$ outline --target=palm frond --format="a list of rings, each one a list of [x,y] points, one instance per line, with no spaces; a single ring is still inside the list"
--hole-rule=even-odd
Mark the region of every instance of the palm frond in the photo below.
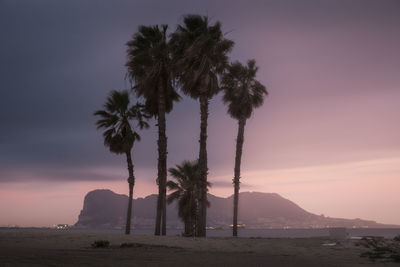
[[[176,200],[178,201],[179,217],[185,220],[186,218],[193,217],[197,208],[197,204],[200,193],[199,180],[199,171],[198,161],[184,161],[175,167],[168,170],[170,174],[176,181],[169,180],[167,183],[168,190],[173,191],[168,198],[168,203],[171,203]],[[208,181],[207,186],[212,186]]]
[[[127,152],[131,150],[135,141],[140,141],[140,135],[133,128],[131,124],[131,120],[136,121],[139,129],[147,128],[148,126],[146,121],[149,117],[149,115],[145,114],[145,110],[143,105],[139,103],[132,107],[129,107],[130,100],[128,90],[120,91],[112,90],[109,94],[104,105],[105,109],[94,112],[94,116],[100,117],[100,119],[96,121],[97,129],[105,129],[103,133],[104,141],[104,145],[108,147],[111,152],[119,154]]]
[[[247,61],[247,66],[243,66],[239,61],[234,62],[227,68],[227,72],[223,75],[221,83],[224,91],[223,102],[228,105],[228,114],[235,119],[246,119],[250,117],[254,109],[261,106],[264,100],[264,96],[268,95],[266,88],[259,81],[255,80],[258,68],[254,59]]]
[[[174,68],[174,73],[183,92],[193,98],[197,98],[201,95],[205,95],[210,98],[214,95],[219,92],[220,88],[216,77],[224,72],[226,66],[228,61],[227,53],[232,49],[234,43],[223,36],[220,22],[210,25],[207,16],[190,14],[183,17],[183,25],[178,25],[177,29],[171,36],[171,40],[172,60]]]
[[[139,26],[138,31],[127,44],[127,52],[128,58],[126,64],[128,70],[127,74],[131,81],[134,85],[132,89],[138,97],[144,97],[147,111],[155,117],[158,113],[158,102],[159,90],[163,89],[165,96],[166,112],[168,113],[172,110],[174,101],[179,101],[180,98],[173,86],[173,77],[171,65],[170,50],[167,33],[168,25],[161,25],[161,29],[158,25],[154,26]]]

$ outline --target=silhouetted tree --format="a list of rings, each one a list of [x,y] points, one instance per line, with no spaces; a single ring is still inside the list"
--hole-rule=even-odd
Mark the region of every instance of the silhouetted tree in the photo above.
[[[203,17],[199,15],[186,15],[183,20],[183,25],[178,25],[177,29],[171,36],[171,45],[173,54],[174,68],[175,73],[181,88],[184,93],[195,99],[199,99],[201,116],[200,133],[199,167],[200,179],[199,179],[201,191],[199,203],[199,219],[198,226],[196,230],[198,236],[206,236],[207,189],[207,176],[208,172],[207,161],[207,151],[206,147],[207,139],[207,126],[209,99],[219,92],[218,75],[223,73],[228,63],[227,53],[233,48],[233,42],[225,38],[221,30],[221,23],[217,22],[213,25],[209,24],[208,17]]]
[[[236,143],[236,151],[234,173],[233,183],[234,185],[234,200],[233,223],[233,236],[237,236],[237,228],[238,208],[240,181],[240,170],[242,151],[244,140],[244,130],[247,119],[251,117],[253,110],[263,104],[264,97],[268,94],[265,87],[258,81],[255,78],[258,68],[256,66],[255,60],[248,60],[247,66],[243,66],[240,62],[236,62],[230,65],[227,72],[223,75],[222,82],[222,87],[224,90],[223,102],[228,105],[228,114],[234,119],[238,120],[238,131]]]
[[[178,201],[178,214],[184,223],[185,228],[184,233],[185,236],[194,236],[197,222],[197,213],[199,198],[201,192],[199,186],[199,176],[198,167],[199,169],[198,161],[193,162],[185,161],[180,165],[176,165],[176,168],[170,168],[169,172],[172,177],[175,178],[176,182],[169,180],[167,184],[168,189],[173,192],[169,195],[167,200],[169,204],[176,200]],[[207,187],[212,185],[207,181]]]
[[[111,152],[118,154],[126,154],[129,176],[128,180],[129,186],[129,198],[125,233],[130,235],[132,209],[133,189],[135,181],[134,172],[134,166],[132,161],[131,152],[135,141],[140,141],[140,135],[135,130],[130,122],[132,120],[136,122],[136,128],[141,129],[149,127],[146,121],[150,116],[144,111],[144,106],[139,103],[133,106],[129,107],[130,101],[128,91],[123,91],[121,92],[113,90],[109,95],[104,106],[104,110],[99,110],[94,113],[95,116],[99,116],[100,118],[96,123],[98,129],[106,129],[103,133],[104,141],[104,145],[108,147]]]
[[[127,51],[128,59],[126,65],[128,69],[128,74],[134,85],[133,90],[139,97],[144,97],[146,109],[158,119],[158,170],[157,183],[159,188],[155,229],[155,235],[166,234],[166,191],[167,169],[167,148],[166,125],[165,114],[170,112],[173,107],[173,102],[179,100],[179,96],[174,89],[173,84],[173,79],[171,71],[171,59],[167,36],[167,25],[162,25],[161,29],[157,26],[140,26],[137,33],[134,34],[132,40],[127,43]]]

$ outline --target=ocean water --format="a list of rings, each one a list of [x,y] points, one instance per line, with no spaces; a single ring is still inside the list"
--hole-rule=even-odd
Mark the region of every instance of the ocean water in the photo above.
[[[329,229],[325,228],[319,229],[238,229],[238,237],[271,238],[300,238],[323,237],[329,237]],[[95,233],[105,233],[124,234],[124,229],[80,229],[72,228],[65,230],[58,230],[50,228],[0,228],[0,232],[14,232],[24,231],[47,232]],[[391,238],[400,235],[400,228],[350,228],[346,230],[350,237],[379,236],[387,238]],[[232,237],[232,229],[224,229],[222,230],[207,230],[207,237]],[[133,235],[154,235],[154,229],[133,229],[131,233]],[[179,235],[182,233],[182,229],[167,229],[167,235]]]

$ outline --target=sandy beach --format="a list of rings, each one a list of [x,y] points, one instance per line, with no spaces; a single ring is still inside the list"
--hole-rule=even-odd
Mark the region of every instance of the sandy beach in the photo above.
[[[17,231],[11,232],[0,232],[0,266],[124,266],[298,266],[399,266],[398,264],[373,262],[358,255],[366,249],[355,245],[356,241],[350,240],[345,244],[334,246],[322,246],[330,240],[326,238],[224,238],[220,237],[206,238],[185,238],[178,236],[167,236],[163,237],[135,235],[88,233]],[[110,240],[110,248],[92,248],[91,244],[96,240]],[[133,243],[132,247],[120,248],[121,243]]]

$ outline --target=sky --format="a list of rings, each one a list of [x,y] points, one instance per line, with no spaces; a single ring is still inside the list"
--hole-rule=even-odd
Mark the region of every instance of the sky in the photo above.
[[[170,33],[182,22],[183,15],[195,13],[209,16],[212,22],[221,21],[226,38],[234,41],[235,45],[230,55],[230,61],[255,59],[259,68],[257,79],[266,86],[269,93],[263,106],[256,110],[246,125],[242,167],[241,191],[273,192],[291,200],[309,212],[343,218],[359,218],[400,225],[400,215],[397,211],[400,203],[400,126],[398,118],[400,111],[400,2],[396,0],[337,0],[211,1],[173,0],[169,1],[87,0],[54,1],[50,0],[0,0],[0,226],[48,226],[60,223],[76,223],[86,193],[95,189],[107,188],[121,194],[128,194],[126,158],[111,153],[104,147],[101,132],[96,130],[93,112],[101,108],[109,91],[129,89],[130,85],[126,78],[126,44],[141,25],[168,24]],[[219,95],[211,100],[208,139],[209,180],[213,185],[210,193],[225,197],[233,194],[232,182],[237,124],[227,113]],[[198,156],[199,122],[199,103],[183,95],[167,118],[168,168],[185,160],[194,160]],[[142,141],[133,147],[136,182],[133,197],[142,197],[156,192],[157,158],[157,128],[153,119],[150,129],[141,131]]]

